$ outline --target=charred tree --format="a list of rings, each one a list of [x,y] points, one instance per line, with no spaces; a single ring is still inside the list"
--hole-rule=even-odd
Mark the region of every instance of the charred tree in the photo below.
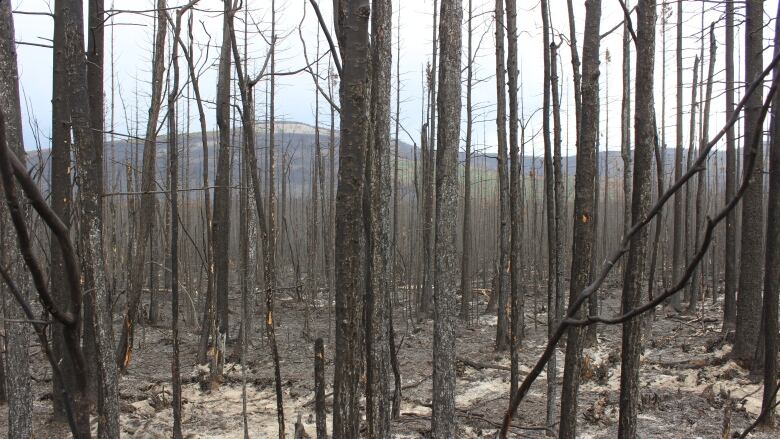
[[[596,146],[598,141],[599,125],[599,59],[601,4],[600,0],[594,0],[587,3],[583,42],[582,93],[581,123],[578,138],[576,162],[573,239],[570,296],[570,302],[575,301],[580,292],[589,284],[594,240],[593,221],[595,189]],[[561,423],[559,433],[560,439],[574,439],[576,432],[577,410],[577,396],[579,385],[582,356],[582,346],[584,331],[577,327],[570,327],[567,333],[567,341],[563,384],[561,396]]]
[[[368,0],[339,0],[337,4],[337,33],[343,66],[340,82],[341,122],[340,148],[335,213],[335,299],[336,345],[334,374],[333,437],[350,438],[360,436],[360,411],[359,406],[362,347],[360,334],[365,282],[363,273],[366,255],[365,250],[364,223],[361,206],[365,184],[366,145],[368,140],[369,124],[367,118],[369,111],[369,57],[370,53],[368,31],[370,8]]]
[[[456,436],[457,426],[455,411],[455,343],[456,293],[458,278],[456,238],[456,225],[458,198],[457,176],[461,107],[461,91],[462,3],[457,0],[442,0],[441,6],[439,31],[440,49],[440,65],[438,74],[439,92],[437,96],[437,112],[440,119],[437,132],[438,144],[436,160],[436,219],[435,246],[436,264],[434,294],[433,391],[432,438],[437,439],[448,439]]]
[[[764,234],[763,181],[763,130],[760,118],[763,91],[759,88],[749,96],[745,107],[744,128],[746,143],[743,149],[744,163],[748,162],[751,153],[755,152],[755,164],[749,178],[749,183],[742,200],[742,227],[737,310],[736,331],[733,354],[734,358],[741,361],[752,368],[760,330],[761,299],[762,295]],[[750,84],[760,76],[763,68],[763,0],[748,0],[746,4],[745,41],[745,83]]]
[[[651,183],[653,155],[657,139],[655,123],[654,95],[655,25],[657,16],[655,0],[640,0],[637,5],[636,77],[635,84],[636,93],[634,122],[635,138],[632,202],[632,223],[639,223],[649,212],[652,193]],[[640,395],[639,376],[642,320],[637,317],[624,323],[622,335],[620,404],[618,431],[618,438],[635,438],[637,434],[637,415]],[[631,237],[624,273],[621,307],[624,314],[641,305],[643,296],[642,291],[645,287],[644,270],[648,249],[648,241],[649,229],[646,227]]]
[[[144,141],[140,204],[138,211],[138,219],[139,223],[136,229],[135,244],[133,250],[128,289],[129,293],[127,308],[116,354],[117,365],[120,371],[125,371],[130,364],[133,346],[133,337],[142,290],[146,248],[146,240],[153,220],[155,200],[154,190],[157,126],[162,99],[162,91],[165,56],[165,44],[167,32],[165,11],[167,6],[165,0],[157,0],[156,6],[157,12],[157,31],[153,56],[151,98]]]

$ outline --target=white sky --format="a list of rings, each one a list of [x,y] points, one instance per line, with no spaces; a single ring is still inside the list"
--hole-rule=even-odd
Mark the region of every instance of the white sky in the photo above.
[[[106,30],[106,127],[111,123],[111,74],[110,59],[114,58],[114,128],[117,132],[134,133],[135,117],[139,114],[142,132],[149,103],[148,83],[151,75],[151,43],[153,39],[153,14],[120,13],[112,20],[113,26]],[[401,122],[412,135],[418,136],[423,93],[420,77],[431,52],[433,0],[400,0],[393,3],[396,27],[400,8],[401,56],[396,62],[401,62]],[[474,5],[474,45],[480,44],[475,67],[474,104],[475,108],[474,147],[495,148],[495,68],[493,14],[494,2],[490,0],[472,0]],[[35,149],[35,133],[43,148],[48,147],[51,115],[51,49],[20,44],[18,51],[21,86],[26,128],[25,133],[26,149]],[[543,75],[540,7],[538,1],[518,1],[519,58],[523,86],[521,91],[525,115],[534,114],[526,135],[530,138],[541,126],[540,111]],[[302,32],[306,41],[310,60],[314,59],[318,28],[316,17],[307,0],[277,0],[278,72],[296,70],[303,66],[302,46],[297,29],[303,18]],[[622,29],[602,40],[601,93],[601,143],[613,150],[619,147],[620,125]],[[216,81],[215,73],[221,35],[222,1],[200,0],[195,17],[196,59],[204,73],[200,81],[204,100],[213,101]],[[310,74],[277,77],[277,118],[314,123],[314,86]],[[721,17],[721,10],[711,10],[710,2],[685,1],[684,21],[685,51],[684,56],[686,89],[684,93],[685,113],[689,110],[693,57],[700,51],[701,7],[708,9],[703,18],[705,28]],[[247,0],[250,12],[248,35],[250,73],[260,69],[270,38],[270,0]],[[559,51],[564,147],[573,152],[574,118],[571,95],[571,67],[568,46],[564,44]],[[50,44],[53,25],[51,17],[14,14],[18,42]],[[666,107],[667,145],[674,146],[674,105],[675,93],[674,60],[676,15],[672,14],[667,30],[667,103]],[[722,25],[715,24],[718,47],[711,133],[715,133],[723,123],[724,36]],[[603,0],[602,33],[619,23],[623,16],[618,0]],[[565,0],[550,0],[553,28],[566,36],[569,32]],[[656,67],[656,93],[657,115],[661,121],[661,97],[662,45],[659,1]],[[115,0],[106,0],[107,9],[142,11],[154,8],[154,0]],[[765,59],[769,59],[777,0],[769,0],[766,5],[764,38],[768,41]],[[15,0],[14,10],[47,12],[53,9],[53,0]],[[584,20],[584,1],[575,1],[578,41],[581,45]],[[332,24],[331,1],[319,1],[328,25]],[[243,13],[238,13],[236,22],[239,44],[243,44]],[[320,99],[321,125],[327,124],[328,110],[326,101]],[[208,127],[216,126],[213,106],[207,105]],[[539,137],[525,147],[527,155],[534,146],[538,155],[541,150]],[[257,85],[257,104],[262,104],[263,83]],[[196,130],[196,109],[192,106],[192,131]],[[743,63],[736,54],[735,67],[741,72]],[[740,31],[735,39],[739,48],[744,38]],[[323,52],[328,45],[321,36],[320,48]],[[186,105],[182,100],[179,112],[184,117]],[[186,69],[181,68],[182,84],[186,79]],[[265,111],[259,105],[257,113],[261,119]],[[170,7],[187,1],[168,1]],[[320,64],[323,71],[327,68],[327,58]],[[607,50],[611,58],[609,65],[605,61]],[[708,52],[705,48],[705,75]],[[688,118],[685,114],[686,142]],[[464,60],[466,55],[464,22]]]

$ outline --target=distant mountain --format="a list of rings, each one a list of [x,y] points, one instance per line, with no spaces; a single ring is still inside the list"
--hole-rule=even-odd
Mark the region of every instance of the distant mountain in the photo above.
[[[281,167],[284,163],[291,193],[299,193],[309,187],[313,166],[317,130],[314,126],[298,122],[276,122],[275,130],[277,166]],[[131,177],[135,186],[138,182],[143,151],[143,142],[139,138],[116,138],[106,140],[104,155],[108,191],[128,191],[126,187],[128,172],[137,171]],[[200,132],[179,135],[182,148],[179,153],[179,161],[182,167],[179,173],[183,186],[198,187],[202,185],[204,156]],[[603,150],[597,156],[599,174],[603,176],[607,168],[610,178],[619,178],[623,171],[623,161],[617,148],[611,148],[605,157]],[[411,178],[416,147],[403,140],[398,144],[399,166],[402,175],[408,174]],[[49,150],[28,151],[28,164],[36,173],[40,173],[40,163],[44,162],[44,172],[41,181],[42,186],[46,189],[49,173]],[[157,183],[164,187],[167,159],[167,145],[165,136],[159,136],[156,150]],[[259,124],[256,131],[256,142],[260,169],[265,169],[268,134],[264,124]],[[209,182],[213,184],[218,144],[217,132],[207,132],[209,164]],[[496,154],[481,154],[472,158],[473,167],[491,173],[497,170]],[[542,156],[524,156],[523,168],[525,175],[543,175]],[[320,127],[319,132],[323,163],[326,173],[329,165],[330,130]],[[238,174],[237,163],[242,153],[240,130],[233,135],[234,154],[233,161],[234,180]],[[576,172],[576,156],[562,157],[564,173],[572,177]],[[674,164],[674,149],[667,149],[665,156],[665,170],[667,175],[673,174]],[[716,151],[710,159],[720,162],[718,176],[722,175],[725,164],[725,151]],[[459,155],[460,164],[465,161],[465,154],[461,151]],[[338,147],[339,133],[336,129],[335,136],[336,150]],[[339,167],[337,155],[335,167]],[[401,181],[413,181],[410,177]],[[281,171],[276,174],[281,179]]]

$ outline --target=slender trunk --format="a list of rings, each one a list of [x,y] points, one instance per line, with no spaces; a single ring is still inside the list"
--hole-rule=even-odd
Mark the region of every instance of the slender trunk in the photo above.
[[[509,289],[508,281],[509,267],[509,248],[510,244],[509,227],[509,183],[507,173],[506,95],[504,37],[505,18],[503,0],[496,0],[496,74],[497,96],[498,162],[499,196],[499,262],[497,278],[497,309],[496,350],[502,351],[507,349],[509,341],[507,306]]]
[[[725,278],[724,282],[723,331],[728,332],[734,330],[736,325],[736,292],[738,275],[737,268],[737,209],[731,209],[726,217],[725,244]],[[726,3],[725,46],[725,94],[726,106],[725,117],[729,121],[733,115],[734,107],[734,3],[730,1]],[[737,171],[736,164],[735,130],[732,126],[726,133],[726,164],[725,187],[725,203],[733,198],[736,190]]]
[[[596,163],[595,150],[598,139],[599,113],[599,36],[601,13],[601,1],[594,0],[587,3],[584,36],[583,40],[582,105],[581,111],[582,115],[576,159],[574,218],[572,255],[578,256],[572,260],[570,294],[570,301],[574,300],[589,282],[591,268],[594,237],[593,223],[594,205],[594,179]],[[583,330],[577,327],[571,327],[567,333],[567,340],[563,386],[561,396],[561,422],[559,434],[560,439],[573,439],[576,434],[577,408],[577,398],[581,367]],[[576,317],[581,317],[581,310]]]
[[[510,237],[510,300],[511,313],[510,326],[510,346],[511,358],[510,387],[513,393],[517,388],[519,377],[519,355],[520,345],[523,339],[524,318],[524,293],[521,288],[521,250],[522,236],[520,219],[522,198],[520,181],[522,169],[519,147],[518,130],[518,65],[517,56],[518,48],[516,0],[506,0],[508,48],[507,66],[508,71],[509,106],[510,184],[509,193]]]
[[[543,116],[544,168],[544,195],[547,231],[547,254],[548,258],[547,283],[547,314],[548,336],[551,336],[558,319],[557,299],[559,295],[557,279],[559,256],[557,252],[559,240],[556,211],[556,202],[558,198],[556,190],[556,174],[553,168],[554,163],[550,133],[550,97],[553,80],[552,70],[556,60],[552,55],[556,50],[557,46],[550,43],[549,17],[548,4],[547,0],[541,0],[541,7],[543,30],[543,66],[544,70],[543,97]],[[548,378],[546,390],[546,425],[551,426],[556,421],[555,406],[557,385],[555,379]],[[548,361],[546,369],[547,377],[557,377],[557,356],[554,352]]]
[[[231,178],[230,160],[231,156],[230,118],[231,100],[230,94],[231,74],[231,43],[228,20],[232,19],[232,3],[225,0],[223,14],[223,32],[216,88],[216,118],[219,134],[219,146],[215,176],[215,185],[213,205],[214,209],[212,227],[213,246],[214,252],[213,258],[215,286],[214,293],[216,305],[213,324],[211,318],[204,319],[204,330],[210,330],[212,335],[212,344],[208,360],[211,374],[210,381],[212,388],[219,386],[224,365],[225,346],[229,335],[229,270],[231,192],[229,187]],[[210,302],[207,307],[213,306]]]
[[[704,152],[706,145],[709,140],[709,117],[711,106],[711,102],[715,61],[717,49],[714,34],[714,23],[710,28],[710,39],[708,72],[702,117],[702,133],[699,143],[699,155]],[[694,249],[698,249],[702,237],[700,231],[703,225],[704,217],[704,193],[706,182],[704,172],[699,172],[697,179],[697,188],[695,204],[695,217],[693,229],[694,239]],[[692,276],[692,285],[689,309],[691,313],[695,312],[701,297],[701,287],[703,283],[703,267],[700,265],[696,267]]]
[[[676,45],[676,137],[675,160],[675,181],[679,180],[683,174],[683,91],[682,34],[683,30],[682,21],[682,0],[677,0],[677,22]],[[681,276],[685,262],[683,242],[684,238],[683,231],[684,191],[680,190],[674,194],[674,223],[673,246],[672,278],[676,280]],[[678,292],[671,296],[670,304],[677,311],[681,310],[681,293]]]
[[[135,245],[131,263],[131,270],[128,289],[129,293],[126,312],[116,355],[116,361],[120,371],[125,371],[130,364],[133,346],[133,338],[137,314],[140,303],[142,291],[146,244],[145,238],[149,232],[154,213],[154,192],[157,125],[161,104],[165,54],[165,45],[167,30],[165,14],[166,6],[166,0],[157,0],[157,33],[155,41],[152,70],[152,83],[151,98],[144,142],[142,171],[140,205],[138,211],[138,225],[136,229]]]
[[[656,4],[655,0],[640,0],[637,5],[636,105],[635,116],[635,154],[632,199],[632,222],[637,223],[646,216],[650,208],[652,188],[651,184],[653,153],[657,139],[655,126],[653,85],[654,75]],[[637,437],[637,415],[640,395],[639,376],[642,320],[638,317],[623,323],[621,362],[620,406],[618,428],[618,438],[625,439]],[[649,232],[646,226],[630,240],[628,254],[624,272],[622,299],[622,312],[625,313],[641,305]]]
[[[473,17],[472,0],[468,0],[467,66],[466,73],[466,123],[464,177],[464,194],[463,217],[461,274],[461,297],[460,318],[465,321],[469,321],[472,298],[471,257],[472,250],[471,246],[472,240],[471,225],[471,155],[473,124],[472,92],[473,72],[473,25],[472,21]]]

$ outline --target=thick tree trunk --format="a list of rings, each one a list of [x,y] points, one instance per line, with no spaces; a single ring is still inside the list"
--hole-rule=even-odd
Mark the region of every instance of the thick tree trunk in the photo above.
[[[72,166],[69,124],[70,116],[67,82],[65,71],[66,61],[65,55],[64,20],[54,19],[52,94],[51,199],[50,205],[54,211],[63,221],[66,226],[70,226],[72,195],[71,172]],[[72,360],[68,354],[64,339],[65,326],[55,321],[52,326],[52,351],[63,372],[63,379],[72,381],[65,385],[54,378],[52,398],[55,419],[66,420],[65,403],[62,392],[64,386],[72,386],[74,377]],[[69,294],[60,245],[53,238],[50,243],[50,279],[51,291],[61,309],[69,309]],[[61,17],[66,6],[63,0],[55,2],[55,17]]]
[[[768,411],[763,420],[763,425],[771,427],[775,425],[775,406],[777,383],[778,322],[778,296],[780,292],[780,237],[780,122],[778,114],[780,110],[780,95],[776,91],[772,103],[772,114],[770,126],[770,145],[768,165],[769,171],[769,187],[766,232],[766,244],[763,303],[762,310],[762,330],[764,341],[763,349],[765,353],[763,367],[764,389],[762,399],[762,411]],[[774,37],[774,56],[780,54],[780,27],[776,27]],[[780,67],[775,66],[773,74],[775,85],[780,79]],[[780,4],[776,16],[780,18]]]
[[[457,174],[461,107],[461,89],[462,3],[457,0],[442,0],[441,5],[439,36],[440,44],[439,93],[437,97],[438,114],[440,118],[437,135],[438,143],[436,162],[436,221],[435,244],[436,264],[434,294],[433,391],[432,438],[437,439],[450,439],[456,437],[457,425],[455,410],[455,343],[456,292],[458,279],[457,249],[456,244],[457,229],[456,224],[458,199]]]
[[[336,345],[334,375],[333,437],[345,438],[360,437],[360,385],[362,348],[360,335],[363,303],[365,258],[364,221],[361,209],[364,188],[365,148],[368,138],[369,52],[368,29],[370,8],[368,0],[339,0],[337,7],[339,45],[344,68],[340,80],[341,128],[338,176],[339,180],[336,196],[335,221],[335,253]]]
[[[7,300],[4,307],[5,315],[5,333],[6,386],[8,403],[8,438],[28,439],[32,437],[33,431],[32,414],[33,403],[29,370],[29,332],[26,324],[19,322],[11,323],[6,319],[21,320],[25,318],[20,307],[14,302]],[[5,132],[7,145],[21,160],[24,156],[21,111],[18,84],[18,75],[14,23],[10,0],[0,0],[0,106],[5,114],[6,122]],[[18,252],[12,249],[14,240],[10,233],[2,238],[0,261],[6,267],[19,262]],[[5,220],[8,212],[4,202],[0,212],[4,225],[8,224]],[[26,283],[26,275],[19,275],[18,281]],[[4,283],[1,293],[7,293]]]
[[[760,321],[757,316],[761,314],[761,305],[764,255],[763,250],[764,241],[763,176],[763,131],[760,120],[763,93],[760,88],[749,96],[745,106],[744,129],[746,143],[743,151],[745,164],[749,159],[752,148],[756,148],[755,164],[749,179],[749,185],[744,194],[742,201],[742,235],[737,308],[736,333],[733,354],[734,358],[743,362],[752,368],[758,342]],[[745,47],[745,83],[749,84],[755,81],[762,72],[763,32],[763,0],[748,0],[746,4]]]

